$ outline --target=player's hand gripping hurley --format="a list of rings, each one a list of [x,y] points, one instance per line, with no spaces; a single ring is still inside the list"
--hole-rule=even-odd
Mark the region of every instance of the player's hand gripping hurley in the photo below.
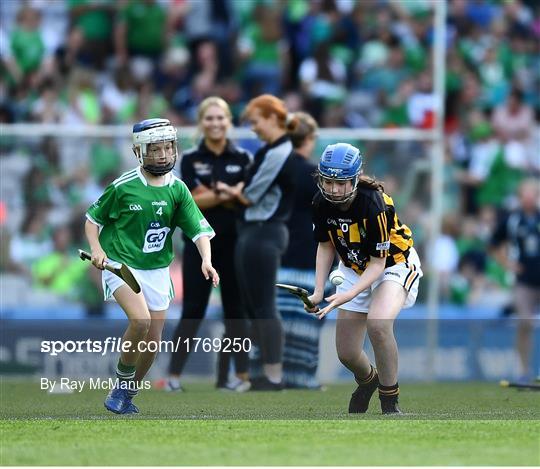
[[[138,282],[135,278],[132,273],[127,266],[123,264],[119,267],[114,267],[104,262],[104,268],[109,271],[121,278],[135,293],[140,293],[141,288]],[[91,261],[91,255],[84,251],[79,249],[79,255],[82,260],[87,260]]]

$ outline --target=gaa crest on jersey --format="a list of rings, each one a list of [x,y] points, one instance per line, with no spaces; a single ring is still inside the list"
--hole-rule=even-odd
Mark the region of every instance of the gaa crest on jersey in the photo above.
[[[242,166],[238,165],[232,165],[230,164],[225,166],[225,171],[230,174],[237,173],[241,171],[242,170]]]
[[[366,268],[367,260],[365,256],[357,249],[352,249],[347,253],[347,257],[349,261],[350,262],[357,265],[358,267],[362,269],[362,270]]]
[[[160,222],[151,222],[149,228],[146,233],[144,241],[143,252],[146,253],[157,252],[162,250],[165,244],[166,239],[170,229],[169,227],[161,227]]]

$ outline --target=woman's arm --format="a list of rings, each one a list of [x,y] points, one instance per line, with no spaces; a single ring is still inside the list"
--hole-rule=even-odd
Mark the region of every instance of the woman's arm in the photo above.
[[[210,189],[202,185],[198,185],[191,193],[193,198],[199,209],[204,210],[212,208],[234,199],[234,197],[227,192],[220,190],[214,190]],[[220,184],[225,184],[223,183],[217,183]]]
[[[218,182],[216,185],[216,189],[218,193],[222,193],[226,195],[226,196],[230,198],[229,200],[235,200],[239,201],[242,205],[249,206],[253,203],[245,197],[242,192],[244,188],[245,184],[244,182],[240,182],[234,186],[230,186],[222,182]]]

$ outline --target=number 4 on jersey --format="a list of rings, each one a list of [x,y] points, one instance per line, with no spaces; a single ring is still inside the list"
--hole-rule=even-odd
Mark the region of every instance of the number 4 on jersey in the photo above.
[[[160,206],[156,212],[156,214],[161,216],[162,214],[163,216],[163,207]]]

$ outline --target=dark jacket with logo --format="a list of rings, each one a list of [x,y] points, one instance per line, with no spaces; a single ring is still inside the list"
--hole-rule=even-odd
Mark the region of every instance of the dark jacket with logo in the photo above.
[[[202,185],[207,188],[214,189],[219,180],[231,186],[246,180],[248,167],[252,164],[252,157],[249,152],[236,146],[229,140],[222,154],[217,155],[209,150],[202,140],[199,145],[182,153],[180,167],[180,176],[191,192],[198,186]],[[208,221],[218,235],[232,234],[236,232],[235,224],[238,208],[235,204],[227,206],[221,205],[202,211]]]

